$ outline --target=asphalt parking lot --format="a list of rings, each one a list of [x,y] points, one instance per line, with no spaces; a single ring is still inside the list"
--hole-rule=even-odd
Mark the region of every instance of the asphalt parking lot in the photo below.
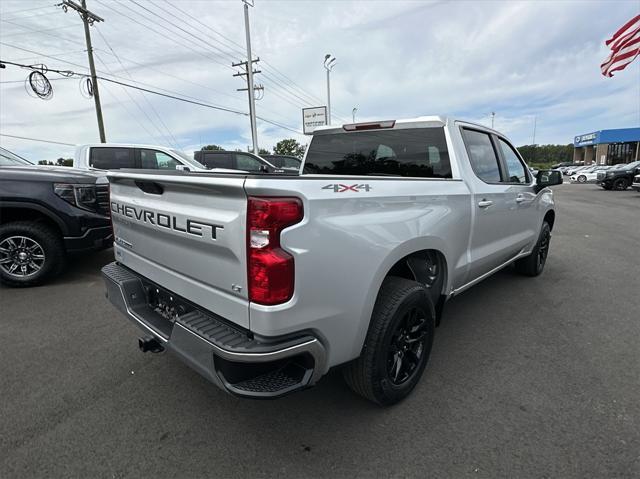
[[[99,268],[112,259],[111,250],[76,260],[67,274],[47,286],[21,290],[0,288],[0,362],[0,477],[372,477],[640,477],[640,193],[605,191],[593,185],[563,185],[555,188],[558,214],[545,274],[535,279],[520,277],[509,268],[449,302],[425,375],[412,396],[398,406],[382,410],[351,393],[335,370],[312,389],[275,401],[238,400],[222,392],[172,356],[139,353],[136,328],[119,315],[104,298]]]

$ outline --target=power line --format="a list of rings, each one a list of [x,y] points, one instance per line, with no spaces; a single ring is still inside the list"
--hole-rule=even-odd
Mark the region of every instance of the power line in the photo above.
[[[180,148],[180,146],[171,131],[165,123],[153,105],[143,93],[142,97],[149,106],[161,124],[169,134],[169,135],[173,141],[174,147]],[[126,68],[114,50],[99,29],[95,28],[103,41],[106,45],[111,51],[124,71],[130,78],[132,80],[134,80],[132,76]],[[102,64],[108,69],[107,65],[101,60]]]
[[[160,96],[220,111],[223,111],[249,117],[248,113],[230,108],[212,104],[181,93],[176,93],[176,95],[168,94],[134,85],[102,76],[97,76],[98,79],[149,93]],[[277,121],[256,115],[256,118],[264,122],[298,134],[302,134],[302,132]],[[70,73],[75,76],[88,76],[84,74],[53,69],[48,69],[48,71],[67,73]],[[18,64],[13,62],[1,61],[4,63],[9,64],[23,68],[32,68],[32,65]],[[153,87],[166,91],[171,91],[157,87]],[[136,83],[144,84],[137,81]]]
[[[149,115],[140,105],[127,89],[123,86],[121,86],[122,89],[128,97],[140,111],[155,128],[163,139],[164,142],[171,143],[168,139]],[[96,57],[109,72],[108,67],[102,59],[96,54]],[[120,104],[129,112],[127,108],[123,105],[115,95],[113,95],[117,102]],[[144,126],[143,128],[152,137],[156,136],[152,134]],[[135,118],[135,114],[131,116]]]
[[[190,45],[186,45],[177,41],[175,37],[167,36],[167,31],[161,32],[135,19],[130,16],[115,9],[104,3],[100,0],[94,0],[96,1],[105,7],[139,25],[161,36],[164,40],[168,40],[180,45],[213,62],[230,69],[229,65],[221,63],[207,54],[195,49]],[[149,18],[138,12],[136,10],[135,13],[141,16],[146,20]],[[184,40],[184,36],[179,35],[174,32],[170,32],[177,36]],[[191,42],[191,40],[187,38],[186,41]]]
[[[0,133],[0,136],[8,137],[18,139],[34,141],[48,143],[61,145],[68,146],[77,146],[74,144],[61,142],[49,140],[39,139],[35,138],[25,137],[13,135],[2,133]]]
[[[3,20],[5,19],[0,19],[0,21],[12,24],[24,29],[29,30],[25,32],[18,32],[5,35],[1,36],[4,38],[10,37],[18,35],[22,35],[34,33],[44,33],[50,31],[65,29],[75,27],[75,25],[69,25],[60,27],[48,28],[39,30],[20,25],[14,22]]]
[[[10,15],[31,11],[39,10],[52,7],[53,6],[55,6],[55,4],[50,4],[45,6],[35,7],[19,10],[12,11],[8,12],[3,12],[3,15]]]

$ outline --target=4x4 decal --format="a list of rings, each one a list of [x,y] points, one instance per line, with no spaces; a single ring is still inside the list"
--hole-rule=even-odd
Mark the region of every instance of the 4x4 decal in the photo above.
[[[353,192],[358,192],[362,190],[368,192],[373,188],[368,184],[355,184],[351,185],[339,184],[328,184],[330,185],[323,186],[322,189],[329,189],[334,191],[334,193]]]

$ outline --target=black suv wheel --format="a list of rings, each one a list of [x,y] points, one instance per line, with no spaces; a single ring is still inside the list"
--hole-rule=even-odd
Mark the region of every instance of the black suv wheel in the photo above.
[[[47,226],[39,223],[18,221],[0,225],[0,282],[6,285],[16,287],[24,287],[33,286],[41,283],[48,278],[57,274],[61,271],[64,265],[65,253],[60,235]]]
[[[613,189],[622,191],[627,189],[629,185],[627,179],[625,178],[619,178],[614,181],[613,185]]]
[[[372,401],[381,405],[393,405],[408,396],[420,379],[428,361],[432,345],[435,328],[435,311],[427,288],[418,282],[396,277],[387,277],[384,281],[375,304],[369,328],[361,356],[346,366],[344,373],[345,380],[355,392]]]

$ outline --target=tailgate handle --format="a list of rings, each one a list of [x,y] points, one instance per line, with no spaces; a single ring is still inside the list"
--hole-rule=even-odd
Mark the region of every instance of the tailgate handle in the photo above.
[[[160,195],[163,193],[163,186],[155,182],[141,181],[135,181],[136,186],[141,190],[146,193]]]

